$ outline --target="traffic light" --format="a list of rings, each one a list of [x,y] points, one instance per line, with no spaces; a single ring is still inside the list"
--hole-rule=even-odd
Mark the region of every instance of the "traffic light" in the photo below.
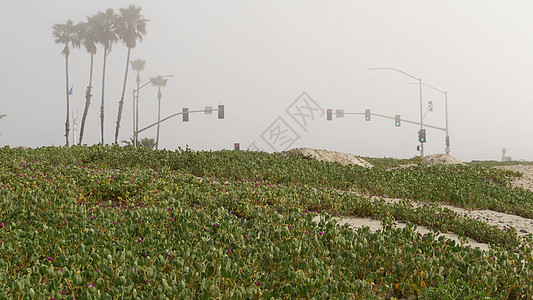
[[[418,136],[419,142],[424,143],[426,142],[426,129],[420,129],[418,133]]]
[[[332,109],[327,109],[327,119],[328,121],[332,120]]]
[[[239,151],[240,149],[240,144],[238,143],[234,143],[234,150]]]
[[[400,127],[401,123],[400,115],[395,115],[395,125],[396,127]]]
[[[187,122],[189,121],[189,117],[188,108],[183,108],[182,110],[182,114],[183,122]]]
[[[371,117],[370,110],[371,109],[366,109],[365,112],[365,121],[370,121],[370,115]]]
[[[224,105],[218,105],[218,119],[224,119]]]

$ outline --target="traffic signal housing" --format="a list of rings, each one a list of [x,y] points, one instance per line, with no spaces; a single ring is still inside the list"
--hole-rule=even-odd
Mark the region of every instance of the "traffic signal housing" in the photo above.
[[[425,143],[426,141],[426,129],[420,129],[418,133],[418,139],[420,143]]]
[[[218,105],[218,119],[224,119],[224,105]]]
[[[327,109],[327,120],[330,121],[332,120],[332,109]]]
[[[396,127],[400,127],[401,123],[400,115],[395,115],[395,125]]]
[[[182,116],[183,122],[187,122],[189,121],[189,117],[188,108],[183,108],[182,111]]]
[[[365,121],[370,121],[371,117],[370,109],[366,109],[365,112]]]
[[[234,143],[234,150],[239,151],[240,149],[240,144],[238,143]]]

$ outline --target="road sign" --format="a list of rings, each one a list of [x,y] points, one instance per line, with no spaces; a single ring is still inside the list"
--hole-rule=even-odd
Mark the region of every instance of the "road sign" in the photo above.
[[[205,109],[205,114],[212,114],[212,110],[213,110],[212,106],[206,106]]]
[[[337,109],[336,112],[336,118],[343,118],[344,116],[344,110],[342,109]]]

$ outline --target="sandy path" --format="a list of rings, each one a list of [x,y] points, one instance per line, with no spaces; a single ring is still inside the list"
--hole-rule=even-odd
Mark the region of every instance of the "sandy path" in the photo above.
[[[343,225],[347,224],[350,228],[357,229],[361,228],[364,226],[369,227],[371,231],[377,231],[382,229],[381,222],[382,221],[368,218],[362,218],[351,216],[345,217],[334,217],[338,224]],[[481,243],[469,238],[464,246],[469,246],[472,248],[481,248],[479,249],[485,251],[489,250],[489,245],[485,243]],[[449,233],[444,233],[440,232],[438,236],[443,236],[449,239],[454,241],[458,244],[462,244],[457,234]],[[427,233],[432,232],[432,230],[424,226],[417,225],[416,231],[423,235]],[[403,223],[395,222],[393,226],[396,228],[405,228],[407,224]],[[320,220],[320,216],[316,216],[313,220],[318,223]]]
[[[533,220],[515,215],[498,212],[490,210],[469,210],[449,205],[440,205],[443,207],[450,209],[459,215],[480,220],[490,225],[495,226],[502,230],[506,228],[513,227],[515,228],[519,236],[524,236],[529,234],[533,234]],[[402,201],[402,199],[392,198],[385,198],[374,196],[369,198],[373,200],[380,199],[384,199],[386,203],[396,203]],[[414,208],[425,205],[435,205],[433,204],[418,202],[411,202]]]
[[[459,214],[464,216],[481,220],[489,224],[490,225],[495,226],[502,230],[506,228],[513,227],[516,229],[518,235],[521,236],[527,235],[533,233],[533,220],[514,215],[488,210],[474,210],[470,211],[465,209],[446,205],[442,205],[445,207]]]
[[[488,210],[469,210],[449,205],[440,205],[451,210],[461,216],[477,219],[502,230],[509,227],[514,227],[519,236],[524,236],[529,234],[533,234],[533,220],[514,215]],[[352,216],[346,216],[342,217],[333,217],[341,226],[347,224],[352,228],[357,229],[365,226],[369,227],[372,231],[382,230],[381,221],[369,218],[364,218]],[[485,243],[481,243],[469,237],[466,244],[472,248],[479,248],[484,251],[489,250],[489,245]],[[403,201],[403,199],[371,196],[361,194],[354,192],[350,192],[374,200],[382,199],[387,203],[391,204]],[[439,235],[454,241],[459,244],[461,243],[458,235],[453,233],[444,233],[440,232]],[[416,231],[423,234],[433,231],[429,228],[418,224]],[[421,206],[434,204],[419,202],[411,202],[414,208]],[[393,227],[402,228],[406,227],[406,223],[395,222]],[[320,221],[320,215],[314,218],[315,223]]]

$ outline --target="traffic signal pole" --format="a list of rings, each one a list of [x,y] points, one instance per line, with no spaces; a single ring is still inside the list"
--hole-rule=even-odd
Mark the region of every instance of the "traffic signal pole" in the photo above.
[[[424,127],[422,112],[422,79],[418,77],[420,93],[420,130],[423,131]],[[422,158],[424,158],[424,143],[421,143],[420,148],[421,159]]]
[[[447,91],[443,91],[435,87],[428,84],[423,83],[422,85],[433,89],[445,95],[445,112],[446,126],[446,130],[445,145],[446,145],[445,149],[445,153],[449,155],[450,151],[450,140],[448,128],[449,128],[448,123],[448,102]],[[412,82],[408,84],[420,84],[418,83]]]
[[[416,77],[398,69],[387,67],[381,67],[377,68],[370,68],[367,70],[390,70],[398,72],[403,74],[418,81],[420,88],[420,129],[422,130],[424,126],[422,116],[422,79]],[[424,156],[424,147],[423,142],[420,147],[420,152],[422,159]]]
[[[450,152],[450,141],[448,129],[448,104],[447,91],[444,92],[445,98],[445,106],[446,124],[446,133],[445,142],[446,146],[445,151],[448,156]]]

